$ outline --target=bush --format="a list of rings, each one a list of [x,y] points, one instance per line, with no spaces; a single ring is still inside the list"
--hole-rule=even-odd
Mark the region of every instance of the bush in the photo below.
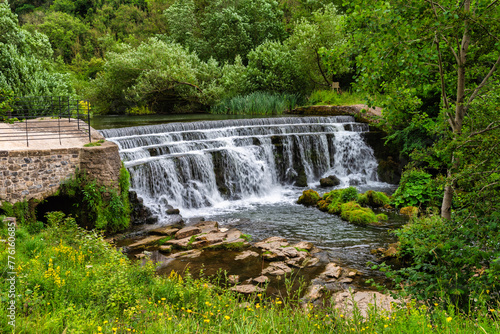
[[[420,299],[430,302],[436,302],[449,301],[463,308],[474,308],[488,304],[497,306],[500,301],[500,287],[498,283],[500,278],[500,268],[496,265],[500,252],[500,215],[496,214],[489,217],[479,218],[467,215],[446,220],[438,216],[426,217],[416,219],[395,232],[400,242],[400,256],[406,260],[407,267],[393,271],[388,275],[393,278],[397,284],[403,284],[408,293]]]
[[[432,179],[431,175],[419,169],[409,169],[404,172],[401,179],[399,187],[393,195],[392,198],[392,202],[396,207],[411,206],[422,207],[435,206],[439,206],[442,200],[443,188],[437,181]]]

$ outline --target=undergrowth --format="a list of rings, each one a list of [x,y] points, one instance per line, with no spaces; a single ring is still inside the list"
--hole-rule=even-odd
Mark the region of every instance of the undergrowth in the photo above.
[[[79,228],[73,218],[66,217],[61,213],[49,213],[47,226],[37,233],[31,234],[20,223],[15,233],[16,243],[16,333],[235,333],[473,333],[494,333],[499,331],[498,309],[479,309],[475,312],[466,314],[459,312],[452,305],[436,304],[427,305],[411,302],[394,305],[391,311],[384,311],[374,306],[368,310],[368,316],[362,317],[358,309],[351,313],[330,307],[328,302],[323,306],[303,305],[297,295],[285,300],[279,297],[254,294],[247,297],[241,297],[228,290],[213,284],[205,278],[194,280],[187,274],[172,272],[167,278],[156,275],[154,266],[150,261],[143,265],[133,262],[104,241],[100,233]],[[7,322],[7,303],[0,304],[0,333],[14,332]],[[1,242],[0,247],[1,278],[7,278],[7,243]],[[2,301],[7,301],[8,282],[4,279],[0,281]],[[0,238],[5,239],[8,233],[6,224],[0,223]]]
[[[240,95],[222,101],[217,105],[212,107],[210,112],[216,114],[231,114],[254,115],[281,115],[284,111],[293,109],[301,102],[301,98],[298,94],[258,92],[254,92],[247,95]]]

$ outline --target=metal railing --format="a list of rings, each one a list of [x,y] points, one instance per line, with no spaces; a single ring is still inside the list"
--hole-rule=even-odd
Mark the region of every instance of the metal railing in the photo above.
[[[86,101],[65,97],[43,96],[41,97],[20,97],[10,98],[8,102],[0,109],[0,114],[3,114],[6,122],[12,124],[11,131],[4,130],[0,130],[0,141],[26,141],[26,144],[29,148],[29,142],[37,140],[59,140],[60,145],[62,145],[62,140],[70,138],[87,138],[91,143],[90,118],[90,104]],[[6,100],[0,98],[0,103]]]

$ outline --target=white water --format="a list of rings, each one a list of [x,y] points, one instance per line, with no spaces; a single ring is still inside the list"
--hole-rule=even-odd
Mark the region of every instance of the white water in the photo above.
[[[275,118],[183,123],[174,123],[159,125],[105,130],[101,131],[105,137],[119,145],[121,157],[131,174],[131,187],[162,221],[167,221],[165,212],[168,204],[180,209],[183,217],[207,216],[244,210],[264,204],[294,203],[304,188],[293,186],[296,178],[301,172],[305,173],[309,187],[317,186],[321,177],[335,175],[342,181],[341,188],[353,183],[360,185],[377,185],[377,165],[372,149],[363,142],[361,133],[369,129],[366,125],[357,123],[349,116],[332,117]]]

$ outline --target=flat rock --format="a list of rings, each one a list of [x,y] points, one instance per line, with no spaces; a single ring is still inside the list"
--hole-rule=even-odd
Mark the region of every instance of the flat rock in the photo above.
[[[285,238],[277,237],[270,237],[254,244],[255,247],[260,248],[266,250],[273,250],[278,249],[289,246],[289,244]]]
[[[269,266],[262,271],[262,275],[269,274],[269,275],[280,276],[287,274],[292,272],[292,269],[287,265],[283,262],[271,262]]]
[[[199,228],[201,231],[201,233],[210,233],[219,232],[218,225],[219,227],[218,222],[214,221],[203,221],[195,224],[194,226]]]
[[[228,283],[232,285],[234,285],[238,283],[239,283],[240,276],[238,275],[229,275],[228,278]]]
[[[243,260],[247,259],[251,257],[258,257],[259,255],[259,254],[255,252],[250,250],[247,250],[243,252],[235,257],[235,260]]]
[[[261,288],[260,287],[249,284],[244,284],[246,285],[241,285],[230,288],[230,290],[243,294],[250,294],[258,292],[262,292],[265,290]]]
[[[291,258],[298,257],[299,255],[299,251],[298,251],[293,247],[285,247],[284,249],[283,247],[281,251],[288,257]]]
[[[305,294],[302,298],[303,301],[310,303],[315,301],[322,297],[324,288],[322,285],[316,284],[312,284],[307,290]]]
[[[175,248],[185,248],[189,246],[191,242],[191,237],[185,237],[187,238],[179,239],[173,239],[166,242],[167,244],[171,245]]]
[[[269,281],[269,278],[266,276],[262,275],[258,277],[253,279],[254,282],[261,284],[263,284]]]
[[[319,263],[320,260],[318,258],[314,257],[309,257],[311,258],[307,258],[302,265],[306,267],[312,267]]]
[[[140,254],[136,254],[133,256],[137,259],[142,259],[146,257],[146,254],[142,253],[138,253]]]
[[[180,229],[173,226],[163,226],[149,231],[149,234],[153,235],[157,235],[170,236],[175,234]]]
[[[328,277],[331,277],[338,278],[341,276],[342,272],[342,268],[338,266],[334,263],[328,263],[325,268],[324,272],[321,275]]]
[[[227,234],[226,239],[225,241],[229,242],[233,242],[236,240],[240,239],[242,234],[239,230],[233,229],[230,230],[226,232]],[[240,240],[244,240],[244,241],[246,240],[242,239]]]
[[[217,233],[202,234],[196,237],[196,240],[204,240],[208,241],[208,244],[212,244],[222,242],[227,236],[227,234],[226,233],[216,232]]]
[[[270,250],[266,250],[262,255],[263,258],[269,261],[286,260],[288,260],[288,258],[286,254],[280,249],[274,249]]]
[[[199,257],[202,253],[202,251],[197,249],[195,250],[191,250],[180,252],[173,254],[170,255],[169,258],[194,258]]]
[[[191,236],[196,235],[201,233],[201,229],[198,227],[194,226],[190,226],[188,227],[182,228],[181,230],[177,231],[175,235],[176,239],[183,239]]]
[[[148,246],[152,246],[159,240],[163,238],[165,238],[165,236],[149,236],[129,245],[128,246],[129,249],[139,249],[144,248]]]
[[[350,271],[347,275],[349,277],[355,277],[357,274],[358,273],[354,271]]]
[[[159,247],[159,251],[165,253],[170,253],[172,249],[172,245],[163,245]]]
[[[342,283],[352,283],[353,281],[353,279],[348,277],[341,279],[337,282]]]
[[[378,309],[382,309],[388,312],[392,312],[391,303],[401,303],[401,301],[396,300],[389,295],[382,294],[374,291],[359,291],[354,293],[345,291],[336,293],[332,297],[332,302],[335,308],[340,310],[340,312],[349,315],[353,315],[354,305],[358,308],[363,317],[367,317],[368,311],[372,305],[376,305]]]
[[[309,251],[313,249],[314,247],[313,243],[304,241],[302,241],[298,243],[293,245],[296,249],[301,249]]]

